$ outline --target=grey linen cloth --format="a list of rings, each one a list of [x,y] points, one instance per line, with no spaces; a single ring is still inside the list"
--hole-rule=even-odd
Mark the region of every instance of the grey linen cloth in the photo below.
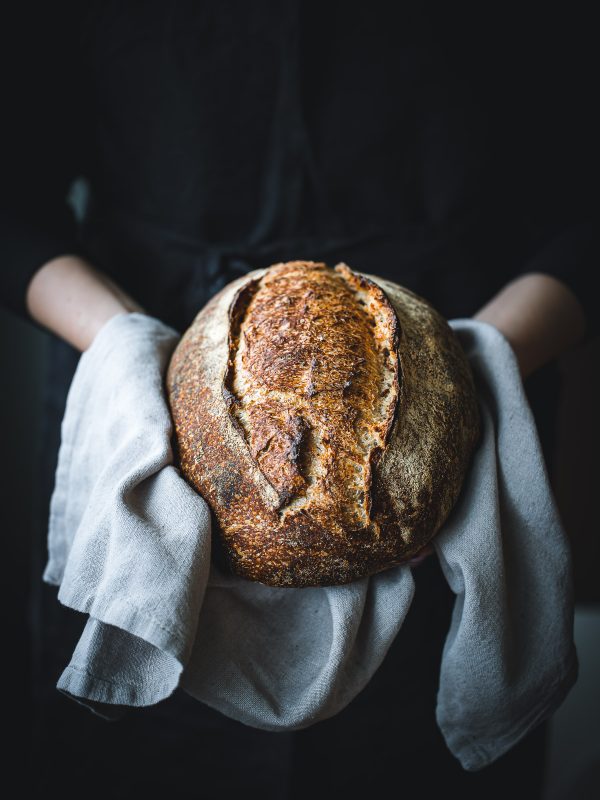
[[[382,662],[410,607],[414,591],[411,567],[403,565],[345,586],[301,589],[271,588],[222,573],[210,564],[210,515],[206,503],[183,479],[173,464],[172,425],[164,395],[164,372],[179,335],[156,319],[132,312],[111,318],[81,357],[68,395],[49,523],[49,559],[42,579],[59,587],[58,598],[65,606],[90,615],[71,659],[56,687],[106,718],[117,718],[126,707],[158,704],[179,686],[198,700],[247,725],[271,731],[299,729],[336,714],[364,688]],[[436,554],[456,599],[441,666],[436,719],[450,749],[466,770],[477,770],[494,761],[557,708],[576,679],[570,551],[549,486],[534,422],[510,345],[494,327],[470,320],[453,320],[452,325],[473,367],[484,429],[457,505],[434,541]]]

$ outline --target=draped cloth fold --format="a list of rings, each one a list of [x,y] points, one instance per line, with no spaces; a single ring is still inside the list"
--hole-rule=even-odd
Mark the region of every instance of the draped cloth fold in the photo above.
[[[178,686],[200,701],[245,724],[270,731],[300,729],[337,714],[365,687],[384,659],[410,608],[415,588],[410,566],[403,565],[344,586],[280,590],[221,573],[210,560],[211,518],[206,502],[186,483],[173,463],[172,425],[164,394],[164,374],[179,334],[153,317],[132,313],[111,318],[80,359],[67,399],[48,533],[49,559],[42,579],[59,587],[58,601],[90,616],[71,659],[56,687],[105,718],[118,718],[130,707],[153,705],[168,697]],[[557,708],[576,679],[577,661],[573,641],[573,606],[570,551],[552,496],[533,419],[510,345],[494,327],[467,319],[450,322],[465,350],[475,374],[484,431],[455,509],[434,540],[436,554],[456,599],[440,670],[437,721],[449,747],[465,769],[477,770],[494,761]]]

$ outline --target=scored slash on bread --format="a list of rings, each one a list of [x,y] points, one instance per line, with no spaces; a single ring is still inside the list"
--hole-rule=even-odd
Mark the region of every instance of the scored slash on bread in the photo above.
[[[181,472],[211,506],[231,568],[238,575],[270,585],[294,587],[341,584],[375,573],[410,559],[436,534],[456,501],[479,431],[477,400],[468,362],[449,324],[425,301],[397,284],[353,271],[344,263],[332,268],[318,261],[292,261],[253,271],[226,286],[201,310],[175,350],[166,379]]]

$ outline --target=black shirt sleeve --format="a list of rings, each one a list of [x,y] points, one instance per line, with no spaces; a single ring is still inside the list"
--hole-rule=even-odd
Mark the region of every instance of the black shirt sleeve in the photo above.
[[[593,101],[598,64],[597,48],[591,34],[591,19],[549,11],[542,17],[536,14],[525,22],[520,36],[512,35],[516,45],[499,69],[498,93],[509,92],[512,113],[503,126],[504,141],[507,145],[502,168],[514,183],[513,203],[528,231],[527,256],[521,265],[524,271],[546,273],[562,281],[578,298],[586,318],[585,340],[600,332],[594,288],[600,259],[600,241],[598,187],[600,176],[598,153],[599,127]]]
[[[0,296],[2,305],[24,318],[28,318],[25,303],[26,288],[32,276],[44,263],[60,255],[80,252],[76,220],[67,200],[70,185],[81,172],[86,132],[86,107],[76,60],[77,17],[69,4],[26,3],[2,12],[3,63],[2,68],[3,142],[0,156],[2,163],[0,189]]]
[[[598,151],[600,132],[594,99],[597,93],[598,55],[591,12],[574,14],[546,6],[541,14],[538,9],[520,8],[518,15],[491,12],[488,6],[463,8],[458,4],[435,4],[435,28],[438,41],[465,86],[472,88],[474,100],[487,124],[488,156],[483,174],[492,176],[483,193],[491,192],[491,205],[497,211],[499,233],[505,232],[507,271],[503,281],[527,272],[544,272],[562,281],[577,297],[586,315],[586,337],[599,333],[594,287],[600,259],[598,186],[600,182]]]

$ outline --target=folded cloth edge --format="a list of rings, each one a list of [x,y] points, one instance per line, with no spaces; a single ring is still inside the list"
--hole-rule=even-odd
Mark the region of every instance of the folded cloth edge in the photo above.
[[[536,701],[525,716],[520,718],[515,725],[500,736],[494,736],[493,746],[487,746],[470,734],[460,730],[453,726],[447,726],[441,720],[436,706],[436,720],[448,747],[459,761],[464,769],[471,772],[478,771],[496,761],[510,750],[540,723],[552,716],[563,702],[577,680],[578,674],[578,661],[575,647],[573,647],[564,668],[556,677],[550,689],[544,687],[543,696]]]
[[[494,740],[493,752],[469,735],[454,731],[448,733],[440,726],[448,744],[465,769],[477,770],[495,760],[510,748],[540,721],[559,706],[578,676],[576,656],[573,651],[565,670],[557,677],[550,690],[546,687],[542,698],[516,723],[515,727]],[[130,704],[125,706],[104,702],[108,697],[115,696],[109,681],[94,675],[72,662],[64,671],[57,685],[59,691],[77,700],[98,715],[106,719],[117,719],[125,712],[118,709],[156,703],[156,696],[148,703],[143,700],[144,692],[137,689],[132,693]],[[78,606],[76,610],[92,614],[98,621],[119,627],[127,632],[129,628],[123,627],[131,617],[116,605],[109,603],[96,610],[91,601],[89,607]],[[143,619],[143,624],[147,624],[150,637],[145,640],[161,648],[162,633],[152,633],[152,623],[143,612],[135,609]],[[512,352],[512,347],[504,335],[493,326],[483,323],[477,323],[491,329],[495,335],[503,339]],[[43,575],[46,582],[60,586],[60,580],[50,573]],[[450,321],[451,326],[459,328],[461,323],[473,324],[473,319],[457,320]],[[59,591],[59,601],[69,607],[69,599]],[[165,696],[171,694],[175,687],[165,685],[167,692]],[[98,687],[100,681],[105,687],[105,691],[100,692]],[[122,704],[123,695],[118,697]],[[82,695],[88,700],[83,702]]]

